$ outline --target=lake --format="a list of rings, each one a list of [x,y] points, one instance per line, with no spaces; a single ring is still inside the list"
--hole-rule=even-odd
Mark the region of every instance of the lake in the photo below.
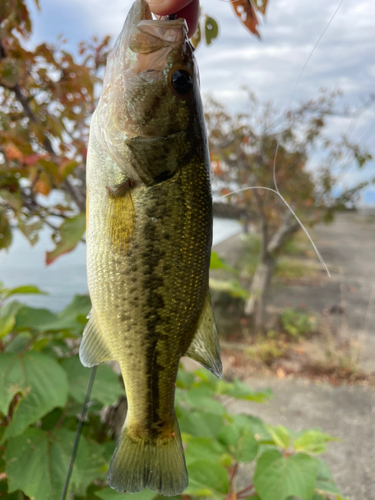
[[[87,294],[86,270],[85,263],[86,258],[85,251],[85,245],[81,243],[70,253],[62,256],[49,266],[45,266],[45,252],[51,250],[54,246],[50,236],[52,231],[47,227],[40,233],[39,242],[32,248],[26,239],[19,231],[15,231],[13,243],[8,252],[0,251],[0,280],[7,287],[12,288],[20,285],[32,284],[37,286],[49,295],[30,295],[18,296],[19,300],[35,307],[42,307],[56,311],[63,309],[72,299],[74,294]],[[242,225],[237,221],[230,219],[224,219],[214,218],[213,246],[242,231]]]

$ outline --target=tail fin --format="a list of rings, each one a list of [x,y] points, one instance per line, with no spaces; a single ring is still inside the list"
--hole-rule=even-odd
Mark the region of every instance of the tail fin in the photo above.
[[[158,492],[163,495],[170,496],[181,494],[188,487],[188,478],[184,455],[178,423],[176,418],[173,431],[169,437],[152,440],[148,438],[144,439],[139,438],[135,439],[129,436],[128,428],[125,423],[120,436],[109,468],[108,477],[109,485],[117,491],[134,493],[139,492],[147,487]]]

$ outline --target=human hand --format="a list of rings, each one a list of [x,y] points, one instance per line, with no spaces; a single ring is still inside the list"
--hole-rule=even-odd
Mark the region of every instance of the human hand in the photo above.
[[[178,18],[183,18],[186,20],[189,30],[187,36],[192,37],[197,28],[199,12],[199,0],[147,0],[151,10],[154,14],[164,16],[176,14]]]

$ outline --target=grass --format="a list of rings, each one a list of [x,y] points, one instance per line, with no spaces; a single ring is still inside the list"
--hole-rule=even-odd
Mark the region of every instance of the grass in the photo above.
[[[245,355],[249,358],[253,360],[259,360],[267,366],[271,366],[273,362],[277,359],[283,358],[286,354],[288,350],[288,346],[285,342],[281,340],[265,338],[258,338],[256,342],[252,345],[245,349]]]

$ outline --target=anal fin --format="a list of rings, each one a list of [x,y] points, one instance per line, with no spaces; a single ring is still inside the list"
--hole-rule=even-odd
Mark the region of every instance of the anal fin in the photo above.
[[[100,364],[106,361],[112,360],[114,359],[104,338],[97,326],[95,320],[95,316],[92,310],[89,315],[89,320],[83,332],[83,336],[80,344],[79,355],[81,362],[85,367],[92,367]]]
[[[213,314],[210,295],[208,290],[206,297],[204,306],[199,320],[196,333],[190,346],[185,355],[198,362],[220,379],[222,378],[222,364],[220,356],[220,348],[218,338],[217,330]]]

